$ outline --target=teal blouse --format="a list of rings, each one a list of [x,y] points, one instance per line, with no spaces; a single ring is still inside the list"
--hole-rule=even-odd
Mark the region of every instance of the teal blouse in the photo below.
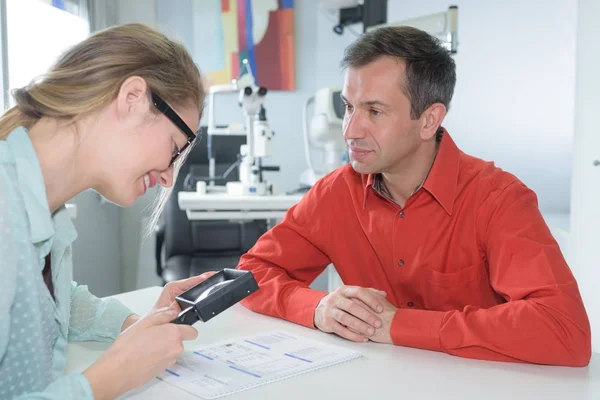
[[[94,399],[88,380],[81,374],[65,375],[67,341],[113,341],[118,334],[124,321],[132,312],[115,299],[100,299],[90,294],[87,288],[72,281],[72,254],[71,245],[77,235],[66,208],[62,207],[54,213],[50,213],[40,164],[26,130],[19,126],[4,140],[0,140],[0,399]],[[42,277],[46,257],[50,252],[55,301],[52,297]]]

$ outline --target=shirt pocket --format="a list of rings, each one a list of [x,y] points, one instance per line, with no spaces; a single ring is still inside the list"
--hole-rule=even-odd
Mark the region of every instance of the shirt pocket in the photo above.
[[[425,276],[426,286],[426,307],[429,309],[442,311],[457,310],[461,310],[468,305],[487,308],[492,305],[490,302],[491,288],[488,277],[487,269],[487,265],[483,260],[477,263],[461,269],[449,272],[443,272],[429,268]]]
[[[483,277],[487,277],[486,263],[482,261],[465,268],[455,271],[447,272],[443,272],[432,269],[430,269],[427,279],[430,284],[437,286],[449,288],[463,285],[467,285],[472,282],[480,280]]]

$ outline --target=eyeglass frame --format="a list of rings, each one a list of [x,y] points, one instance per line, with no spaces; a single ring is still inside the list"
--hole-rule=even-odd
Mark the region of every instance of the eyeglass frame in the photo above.
[[[163,114],[186,135],[188,139],[186,144],[182,148],[178,150],[177,154],[173,156],[170,162],[169,167],[171,167],[174,163],[180,156],[198,137],[199,133],[194,133],[172,108],[159,96],[155,93],[151,91],[151,96],[153,104],[159,111]]]

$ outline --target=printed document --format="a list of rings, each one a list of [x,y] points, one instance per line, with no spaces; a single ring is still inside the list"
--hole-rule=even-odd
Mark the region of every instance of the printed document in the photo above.
[[[244,337],[207,346],[192,352],[185,352],[176,363],[159,376],[161,380],[180,388],[193,395],[206,399],[213,399],[319,369],[362,357],[360,352],[304,338],[281,331],[273,331],[250,337]]]

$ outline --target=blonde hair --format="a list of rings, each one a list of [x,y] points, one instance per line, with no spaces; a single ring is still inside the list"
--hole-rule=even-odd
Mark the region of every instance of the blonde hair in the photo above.
[[[29,129],[43,116],[74,123],[87,114],[101,109],[115,99],[123,82],[131,76],[139,76],[145,80],[149,88],[173,107],[195,104],[202,113],[205,96],[200,71],[184,46],[169,39],[164,35],[149,27],[141,24],[124,24],[98,32],[66,51],[46,74],[33,80],[25,87],[16,89],[12,92],[17,104],[0,117],[0,140],[5,139],[18,125]],[[154,228],[172,190],[163,188],[156,200],[149,230]],[[174,168],[175,177],[185,157],[180,157]]]

